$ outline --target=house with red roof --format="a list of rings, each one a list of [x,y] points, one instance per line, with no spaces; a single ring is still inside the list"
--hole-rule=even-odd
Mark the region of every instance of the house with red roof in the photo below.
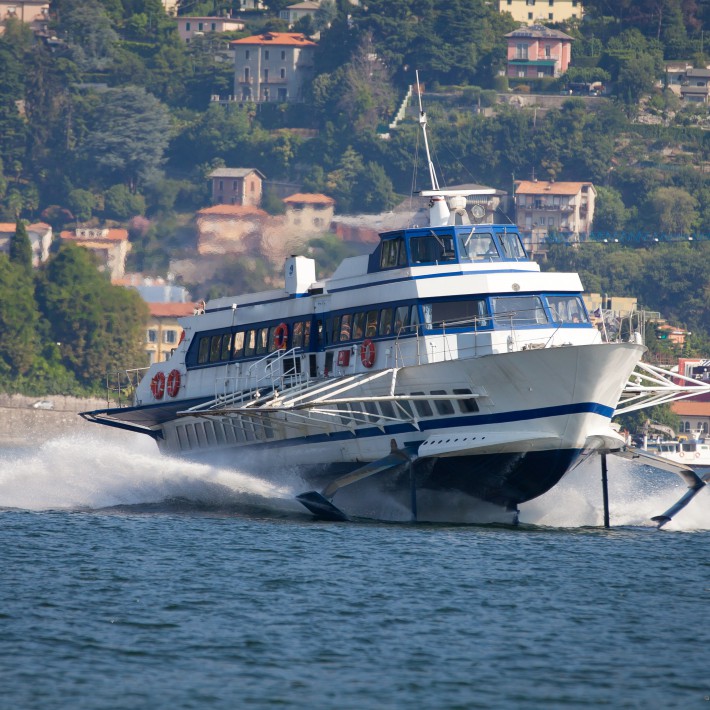
[[[571,46],[573,38],[558,30],[553,30],[541,25],[533,25],[529,27],[522,27],[505,35],[507,42],[507,74],[508,78],[535,79],[547,77],[558,77],[566,72],[571,60]]]
[[[200,255],[219,255],[233,253],[258,253],[261,248],[262,235],[266,224],[271,217],[266,212],[253,205],[216,205],[198,210],[196,218],[198,237],[197,251]]]
[[[260,206],[263,190],[263,181],[265,177],[259,170],[252,168],[224,168],[214,169],[208,176],[212,182],[212,205],[247,205]]]
[[[515,202],[516,220],[527,248],[534,249],[553,232],[566,241],[579,241],[588,237],[591,232],[595,206],[596,190],[591,182],[517,181],[515,183]]]
[[[297,193],[283,199],[286,209],[285,215],[287,224],[294,232],[322,232],[328,229],[333,219],[334,214],[335,200],[323,194]]]
[[[196,307],[194,303],[159,302],[148,304],[150,313],[146,333],[146,350],[152,363],[166,361],[173,351],[179,343],[183,330],[178,321],[179,318],[193,315]]]
[[[73,231],[64,231],[60,232],[60,238],[67,242],[73,242],[84,248],[88,249],[97,256],[100,270],[109,272],[112,281],[117,281],[125,275],[125,264],[126,258],[131,249],[127,230],[114,228],[79,228]]]
[[[234,53],[234,96],[241,101],[268,102],[297,102],[303,100],[303,88],[305,81],[313,75],[315,43],[300,33],[266,32],[230,42],[230,48]]]
[[[53,232],[52,228],[49,224],[38,222],[26,226],[28,236],[31,244],[32,252],[32,263],[35,268],[45,261],[49,258],[49,252],[53,237]],[[0,223],[0,252],[9,252],[9,248],[10,242],[16,231],[16,222]]]

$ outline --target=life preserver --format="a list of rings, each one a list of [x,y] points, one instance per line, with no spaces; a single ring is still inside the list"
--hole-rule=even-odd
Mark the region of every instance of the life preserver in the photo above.
[[[177,369],[173,369],[169,374],[167,380],[167,394],[173,398],[177,396],[179,392],[181,384],[181,374]]]
[[[161,371],[156,373],[153,377],[151,381],[151,391],[156,400],[162,399],[164,395],[166,382],[165,374]]]
[[[684,457],[684,455],[685,455],[683,451],[680,451],[679,454],[680,457]]]
[[[375,344],[371,339],[367,338],[362,343],[360,347],[360,356],[362,364],[367,368],[370,368],[374,365],[376,352],[375,351]]]
[[[700,458],[700,453],[698,452],[696,452],[695,456],[696,458]]]
[[[278,350],[287,348],[288,338],[288,328],[287,324],[282,322],[276,328],[274,332],[274,347]]]

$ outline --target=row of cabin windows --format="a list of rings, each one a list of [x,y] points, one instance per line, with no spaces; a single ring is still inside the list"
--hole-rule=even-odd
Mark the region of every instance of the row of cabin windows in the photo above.
[[[268,440],[274,438],[274,431],[267,419],[255,420],[251,418],[232,418],[229,422],[211,421],[185,424],[176,427],[176,435],[181,451],[190,450]]]
[[[277,325],[273,325],[256,329],[240,330],[233,333],[225,333],[201,336],[198,351],[198,364],[214,363],[256,356],[261,356],[278,350],[275,344]],[[288,334],[288,348],[298,348],[307,347],[310,343],[311,320],[295,322],[291,324]]]
[[[412,264],[480,261],[504,259],[517,260],[526,258],[522,244],[517,233],[502,233],[497,235],[502,249],[500,253],[491,233],[474,233],[472,230],[469,234],[456,232],[456,247],[454,241],[454,234],[435,234],[409,238],[410,259]],[[383,241],[381,246],[380,269],[407,266],[407,250],[404,238],[398,237]]]
[[[490,310],[488,299],[480,298],[422,303],[423,324],[425,328],[460,327],[490,328],[492,324],[515,327],[547,324],[551,321],[560,324],[589,322],[579,296],[546,296],[544,300],[539,296],[490,297]],[[329,322],[328,332],[330,345],[368,338],[397,336],[414,331],[419,324],[419,314],[417,305],[404,305],[335,315]],[[199,340],[197,364],[201,365],[266,355],[277,350],[275,343],[277,324],[258,328],[225,333],[203,335]],[[309,348],[311,335],[311,320],[304,320],[288,324],[287,348]],[[319,347],[324,345],[319,321]]]
[[[337,315],[332,319],[330,331],[331,335],[330,344],[366,338],[382,337],[400,334],[407,331],[411,326],[415,326],[419,323],[417,306],[403,305],[405,306],[392,307]]]
[[[364,415],[364,423],[382,420],[400,420],[403,414],[408,417],[426,418],[434,416],[434,409],[439,416],[450,416],[456,414],[455,403],[460,412],[466,414],[479,412],[479,407],[470,389],[460,389],[454,388],[453,395],[471,395],[471,397],[454,400],[442,399],[434,399],[430,401],[423,397],[436,396],[447,396],[446,390],[431,390],[428,394],[422,391],[412,392],[411,397],[422,397],[422,399],[355,403],[351,405],[341,403],[337,405],[342,424],[350,424],[353,416],[358,419]],[[176,436],[181,450],[188,450],[268,440],[274,438],[274,431],[268,419],[233,418],[228,422],[212,421],[184,424],[176,427]]]

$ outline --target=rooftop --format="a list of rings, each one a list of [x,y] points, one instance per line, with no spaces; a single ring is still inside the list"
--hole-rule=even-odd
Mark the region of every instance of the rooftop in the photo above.
[[[195,307],[195,303],[176,303],[172,302],[164,303],[161,302],[157,303],[148,303],[150,315],[154,317],[179,317],[190,316],[194,314]]]
[[[586,186],[592,187],[592,182],[559,182],[537,181],[515,181],[515,194],[549,195],[576,195]]]
[[[265,177],[258,169],[250,168],[228,168],[218,168],[213,171],[207,176],[211,178],[242,178],[252,173],[257,173],[263,180]]]
[[[283,202],[288,203],[319,204],[324,204],[328,205],[335,204],[335,199],[323,194],[301,193],[297,193],[283,199]]]
[[[522,27],[505,35],[505,37],[512,38],[556,39],[573,41],[572,37],[560,31],[551,29],[541,25],[533,25],[528,27]]]
[[[250,45],[297,46],[306,47],[311,46],[315,47],[316,43],[308,39],[301,33],[289,33],[267,32],[262,34],[231,41],[229,46],[240,45]]]
[[[248,205],[214,205],[214,206],[201,209],[196,214],[200,216],[210,215],[231,216],[241,217],[250,216],[269,216],[266,212],[254,206]]]
[[[124,229],[119,229],[113,228],[109,229],[103,228],[81,228],[75,231],[62,231],[59,236],[63,239],[79,241],[85,240],[100,241],[128,241],[128,231]]]

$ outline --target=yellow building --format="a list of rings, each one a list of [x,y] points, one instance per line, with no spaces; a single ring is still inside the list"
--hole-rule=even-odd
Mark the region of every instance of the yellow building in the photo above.
[[[148,303],[150,314],[146,335],[146,350],[150,359],[150,364],[167,360],[173,349],[178,346],[183,330],[176,319],[194,314],[195,304],[191,303]]]
[[[499,11],[510,13],[517,22],[528,24],[558,22],[574,19],[582,19],[583,11],[581,0],[499,0]]]

